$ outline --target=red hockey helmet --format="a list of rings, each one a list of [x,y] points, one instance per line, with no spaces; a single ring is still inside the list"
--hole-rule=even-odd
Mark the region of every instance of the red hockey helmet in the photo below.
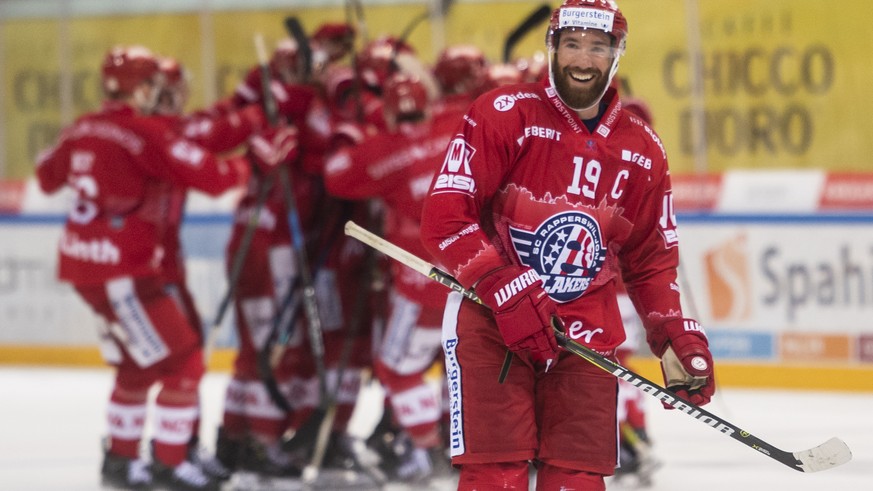
[[[561,6],[553,11],[546,37],[546,43],[549,53],[549,79],[552,87],[556,87],[554,79],[555,61],[559,43],[560,33],[564,30],[597,30],[603,32],[612,37],[613,41],[609,55],[612,59],[611,65],[603,91],[597,101],[605,94],[618,69],[619,61],[625,50],[628,27],[627,21],[614,0],[564,0]],[[574,110],[584,109],[570,105]],[[559,90],[557,95],[564,100]]]
[[[325,23],[320,26],[312,36],[312,45],[324,51],[327,62],[334,62],[342,58],[353,51],[354,47],[356,32],[353,26],[343,23]],[[316,51],[319,49],[312,48]]]
[[[269,62],[272,73],[285,83],[296,83],[302,71],[299,46],[295,40],[289,38],[285,38],[278,42]]]
[[[488,63],[482,50],[472,45],[456,45],[445,48],[439,56],[433,70],[434,75],[444,94],[460,94],[467,93],[477,90],[484,81]]]
[[[353,39],[356,34],[354,27],[348,24],[342,23],[332,23],[328,22],[323,24],[313,33],[312,38],[319,41],[342,41],[344,42],[349,39]]]
[[[485,80],[480,86],[479,93],[480,94],[501,86],[519,83],[523,82],[523,74],[514,64],[501,63],[499,64],[494,64],[488,67]]]
[[[101,69],[102,86],[105,94],[112,98],[123,98],[133,95],[142,84],[147,83],[155,85],[160,82],[160,72],[158,60],[150,50],[142,46],[117,46],[112,48],[106,53]]]
[[[537,82],[547,76],[548,72],[548,62],[544,53],[540,51],[530,57],[517,59],[515,64],[521,73],[523,82]]]
[[[356,64],[359,76],[366,86],[379,90],[383,87],[389,77],[398,70],[395,61],[398,54],[415,54],[414,49],[406,43],[391,36],[383,36],[372,41],[365,46],[357,57]]]
[[[589,29],[595,29],[603,31],[611,35],[615,41],[615,47],[623,52],[628,31],[628,25],[627,21],[614,0],[564,0],[560,7],[554,10],[551,17],[546,40],[547,49],[556,49],[555,36],[563,28]]]
[[[398,73],[389,77],[385,84],[383,92],[384,111],[399,119],[399,116],[421,114],[425,113],[428,103],[428,93],[424,84],[419,78],[403,73]]]

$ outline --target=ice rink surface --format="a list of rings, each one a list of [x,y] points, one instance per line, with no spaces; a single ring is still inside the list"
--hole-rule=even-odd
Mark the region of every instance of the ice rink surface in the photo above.
[[[691,489],[706,491],[871,491],[873,485],[873,394],[771,390],[744,390],[727,388],[706,408],[715,414],[780,449],[795,452],[817,446],[832,437],[842,438],[853,451],[853,460],[843,466],[818,473],[806,474],[795,471],[677,411],[665,411],[654,399],[648,402],[649,423],[655,454],[664,464],[655,475],[651,491],[675,491]],[[90,491],[99,489],[100,439],[105,433],[104,409],[111,385],[111,372],[106,369],[0,367],[0,491]],[[221,414],[223,392],[228,377],[224,374],[208,374],[203,383],[203,435],[206,446],[214,444],[214,433]],[[632,483],[609,481],[607,490],[633,489]],[[359,428],[366,417],[355,420]]]

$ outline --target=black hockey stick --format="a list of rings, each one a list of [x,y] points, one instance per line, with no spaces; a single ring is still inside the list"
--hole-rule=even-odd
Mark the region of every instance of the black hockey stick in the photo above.
[[[307,36],[299,19],[294,16],[289,16],[284,19],[284,26],[290,37],[296,41],[302,59],[303,67],[303,79],[307,82],[312,74],[313,53]]]
[[[301,284],[303,305],[307,320],[309,340],[319,382],[319,391],[322,398],[326,397],[326,372],[324,358],[324,342],[314,283],[306,250],[306,245],[291,181],[288,169],[285,165],[280,165],[278,171],[288,218],[292,241],[292,247],[295,251]],[[262,87],[262,97],[266,114],[271,125],[275,126],[278,121],[278,113],[275,100],[270,89],[271,76],[269,70],[266,52],[264,48],[262,38],[258,36],[255,40],[258,53]]]
[[[211,328],[207,334],[204,352],[204,361],[207,366],[214,347],[216,337],[226,313],[234,296],[236,288],[258,224],[260,213],[268,198],[274,184],[273,179],[266,178],[260,184],[254,209],[249,215],[244,232],[237,250],[231,262],[228,281],[228,287],[220,303]],[[262,102],[265,113],[274,125],[277,111],[275,100],[265,95]],[[262,79],[262,86],[269,90],[269,85],[263,81],[265,74],[269,75],[264,54],[260,64]],[[260,56],[263,49],[263,39],[256,35],[255,40],[256,48]]]
[[[284,349],[294,329],[294,321],[301,303],[296,280],[294,289],[287,292],[283,302],[283,308],[287,315],[283,313],[283,319],[290,319],[291,323],[282,326],[277,322],[281,319],[274,318],[274,324],[271,333],[271,340],[274,335],[278,342],[272,346],[265,346],[259,355],[259,364],[263,370],[269,367],[272,375],[272,368],[276,366],[284,354]],[[286,452],[293,453],[313,447],[318,448],[317,439],[318,431],[328,412],[328,407],[336,401],[336,395],[322,399],[310,416],[301,424],[290,438],[283,443],[283,448]],[[330,207],[322,207],[321,217],[336,216],[335,225],[331,227],[325,243],[319,247],[320,253],[313,273],[316,277],[318,272],[324,267],[339,236],[341,227],[350,214],[347,202],[338,213]],[[344,359],[341,355],[339,366],[344,366]],[[358,317],[353,315],[352,322]]]
[[[552,10],[549,5],[544,3],[533,11],[508,35],[504,43],[502,59],[504,63],[510,63],[512,52],[514,48],[527,34],[544,21],[548,20],[551,15]]]
[[[829,469],[843,464],[852,459],[851,451],[843,441],[837,438],[832,438],[818,446],[798,452],[788,452],[775,447],[742,429],[688,401],[684,400],[668,390],[609,359],[589,348],[574,341],[561,331],[556,329],[555,336],[560,346],[619,378],[630,383],[647,394],[709,426],[751,448],[795,470],[802,472],[815,472]],[[349,221],[345,229],[347,234],[378,250],[386,255],[460,293],[474,302],[481,303],[475,293],[466,289],[450,275],[440,270],[431,264]]]
[[[412,19],[401,32],[399,38],[399,42],[405,42],[418,25],[425,20],[426,20],[433,15],[432,9],[428,8]],[[454,0],[440,0],[439,5],[439,9],[436,13],[440,18],[445,18]]]
[[[296,278],[289,287],[273,317],[270,334],[265,344],[257,353],[256,364],[259,376],[266,389],[271,400],[282,410],[286,413],[291,413],[292,409],[286,397],[282,392],[275,377],[274,369],[285,348],[287,332],[293,328],[301,305],[300,295],[297,286],[298,282]],[[275,338],[280,340],[275,344],[271,344],[270,340]],[[287,326],[282,326],[282,322],[287,319]]]
[[[259,221],[260,212],[266,202],[273,185],[272,180],[265,180],[260,185],[254,209],[250,212],[242,238],[231,262],[227,289],[220,303],[212,325],[207,334],[204,352],[204,362],[207,366],[216,341],[215,339],[223,321],[225,315],[235,294],[239,279]]]
[[[291,283],[272,318],[270,332],[264,345],[257,353],[256,364],[259,376],[273,402],[286,413],[291,413],[292,409],[286,395],[282,393],[274,371],[285,355],[288,343],[293,335],[301,306],[300,278],[296,277]],[[310,446],[315,439],[315,432],[307,432],[304,427],[317,425],[322,416],[315,415],[308,419],[289,442],[302,442],[289,444],[286,450],[296,447]],[[333,242],[329,242],[328,245],[324,246],[313,271],[315,277],[326,262]],[[342,218],[340,223],[346,219]]]
[[[309,464],[305,466],[302,472],[302,477],[304,484],[311,484],[315,482],[321,469],[326,452],[330,442],[330,438],[337,412],[341,387],[345,370],[350,360],[352,349],[364,322],[364,313],[371,293],[375,291],[374,285],[377,281],[378,267],[375,250],[371,248],[366,250],[363,261],[364,271],[360,279],[364,286],[363,291],[358,291],[350,320],[341,351],[336,371],[336,384],[327,401],[323,402],[315,411],[322,418],[315,435],[315,442]],[[387,477],[377,467],[362,465],[363,470],[380,486],[387,481]],[[339,221],[337,225],[342,225],[344,221]],[[282,447],[288,449],[290,444]]]

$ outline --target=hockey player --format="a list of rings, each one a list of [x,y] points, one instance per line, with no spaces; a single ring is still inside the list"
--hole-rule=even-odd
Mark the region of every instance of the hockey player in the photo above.
[[[77,195],[59,243],[59,279],[72,285],[85,302],[111,325],[117,345],[107,362],[116,367],[116,376],[108,407],[109,444],[101,470],[105,483],[126,488],[147,487],[153,482],[174,490],[216,490],[217,482],[188,460],[188,447],[198,415],[198,388],[204,369],[199,329],[191,324],[182,309],[165,290],[161,266],[164,253],[162,238],[167,226],[164,215],[171,185],[192,187],[214,195],[240,184],[250,164],[238,158],[218,159],[203,148],[166,130],[166,122],[149,114],[153,113],[163,82],[156,57],[144,46],[114,47],[106,55],[102,65],[102,82],[106,99],[101,110],[82,116],[63,131],[56,145],[39,155],[36,173],[42,190],[51,194],[68,185]],[[151,416],[155,426],[151,467],[138,454],[146,417],[149,388],[160,384]],[[259,152],[259,163],[267,167],[282,154],[271,140]]]
[[[154,113],[165,121],[171,130],[199,144],[210,151],[221,154],[237,150],[244,146],[250,138],[267,127],[266,117],[260,105],[251,105],[224,112],[209,110],[202,110],[184,114],[190,91],[187,72],[178,60],[170,57],[160,57],[159,66],[164,79]],[[185,186],[175,183],[167,183],[169,197],[164,215],[165,219],[165,231],[163,235],[164,254],[161,269],[166,282],[164,288],[180,305],[191,323],[202,334],[203,323],[195,303],[194,298],[187,286],[183,252],[181,242],[181,226],[188,190]],[[212,476],[224,480],[230,478],[230,471],[217,459],[207,454],[199,444],[199,419],[189,448],[189,457]],[[200,343],[206,342],[203,335]]]
[[[482,93],[486,80],[489,64],[483,52],[477,46],[464,44],[450,46],[444,49],[440,54],[433,68],[433,74],[440,88],[441,98],[436,109],[437,112],[465,112],[476,96]]]
[[[254,105],[222,114],[214,111],[198,111],[185,115],[184,111],[189,95],[188,75],[178,60],[170,57],[160,57],[159,66],[164,81],[154,111],[155,115],[164,120],[171,130],[217,154],[223,154],[238,149],[247,143],[248,139],[266,128],[267,122],[260,106]],[[193,297],[187,287],[183,253],[180,237],[181,222],[187,197],[187,187],[176,184],[171,191],[165,216],[166,229],[163,237],[164,255],[162,262],[162,271],[173,294],[183,306],[192,325],[202,327],[202,320],[196,308]]]
[[[434,174],[442,162],[445,148],[453,134],[457,121],[445,118],[436,122],[431,118],[427,90],[418,78],[399,73],[389,77],[383,90],[385,114],[388,130],[335,153],[328,160],[325,167],[325,182],[328,192],[347,199],[376,199],[382,202],[385,216],[382,227],[387,238],[416,254],[428,256],[421,245],[419,228],[422,202]],[[375,375],[385,388],[393,417],[411,438],[413,446],[411,453],[392,473],[401,479],[411,481],[424,479],[436,472],[448,470],[447,454],[440,425],[442,414],[441,394],[424,376],[439,356],[441,322],[447,293],[442,286],[428,280],[395,261],[391,266],[391,283],[389,309],[375,364]]]
[[[317,365],[324,363],[330,393],[338,400],[334,429],[342,434],[354,407],[363,366],[370,364],[368,314],[355,308],[363,249],[342,234],[343,205],[324,194],[321,176],[326,138],[320,138],[330,127],[326,110],[315,89],[293,70],[300,70],[296,45],[281,42],[274,53],[270,77],[271,93],[282,106],[281,93],[293,99],[302,94],[296,110],[281,110],[279,115],[300,129],[298,154],[282,164],[292,186],[287,190],[279,175],[254,174],[235,213],[234,227],[227,251],[228,270],[232,272],[239,256],[245,265],[235,283],[234,300],[240,344],[226,396],[223,421],[217,444],[217,455],[226,465],[266,476],[283,478],[299,475],[302,466],[307,465],[312,444],[286,446],[283,435],[315,420],[310,417],[323,402]],[[304,286],[300,261],[306,260],[313,277],[325,355],[310,350],[309,321],[301,295]],[[235,103],[243,107],[263,102],[260,73],[253,70],[236,90]],[[360,330],[361,336],[346,336],[348,327],[359,322],[368,327]],[[345,338],[356,348],[341,363]],[[262,204],[259,195],[266,186],[271,186]],[[276,352],[265,366],[264,353]],[[247,245],[245,238],[251,232],[251,240]],[[334,392],[339,376],[343,380]],[[290,199],[296,211],[287,206]]]
[[[421,239],[428,250],[467,288],[473,288],[484,304],[480,306],[453,292],[448,300],[443,333],[452,414],[450,446],[454,464],[460,466],[459,489],[528,489],[528,462],[536,463],[536,489],[603,490],[617,463],[616,379],[581,358],[558,350],[553,329],[561,329],[568,337],[610,357],[624,338],[615,290],[615,278],[620,273],[645,327],[649,347],[661,359],[667,387],[697,404],[707,404],[714,393],[713,364],[705,334],[696,321],[683,317],[677,283],[678,244],[666,155],[658,135],[622,110],[621,102],[609,85],[625,47],[627,23],[614,1],[607,0],[567,0],[552,14],[547,35],[551,77],[541,83],[503,86],[475,100],[448,149],[444,163],[424,203]],[[498,382],[507,348],[512,352],[511,366],[504,384]]]

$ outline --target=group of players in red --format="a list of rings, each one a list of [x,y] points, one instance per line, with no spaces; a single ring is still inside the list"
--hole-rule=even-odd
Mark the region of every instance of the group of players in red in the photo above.
[[[387,390],[390,431],[403,428],[409,444],[395,469],[404,480],[430,474],[434,459],[447,460],[439,427],[444,414],[439,394],[423,375],[439,359],[441,315],[446,295],[442,288],[392,265],[367,261],[363,246],[342,234],[345,219],[380,225],[389,238],[425,255],[417,240],[421,203],[453,130],[468,103],[490,85],[504,81],[489,76],[489,64],[478,47],[460,45],[446,50],[432,71],[421,63],[410,46],[386,35],[368,43],[349,64],[355,31],[345,24],[327,24],[312,36],[315,64],[305,67],[301,48],[292,38],[279,42],[270,59],[266,85],[260,67],[253,67],[231,96],[204,110],[187,113],[188,75],[177,59],[158,55],[141,46],[119,46],[108,51],[100,69],[106,101],[99,110],[79,117],[38,160],[37,174],[42,190],[51,193],[69,185],[76,197],[61,239],[59,275],[109,324],[108,361],[118,369],[108,409],[109,435],[102,472],[106,483],[136,488],[156,483],[180,489],[213,489],[237,467],[279,477],[297,475],[308,457],[283,450],[285,434],[310,420],[324,394],[320,385],[325,378],[337,408],[329,457],[348,442],[341,442],[365,372],[371,369]],[[205,326],[187,286],[180,233],[188,190],[195,189],[215,196],[241,185],[246,191],[236,210],[227,251],[228,272],[243,257],[232,285],[239,347],[228,389],[215,459],[203,459],[196,444],[199,413],[198,386],[204,371]],[[315,288],[324,354],[312,353],[301,296],[307,286]],[[149,459],[139,457],[150,387],[160,385],[151,416],[154,428]],[[287,404],[279,404],[264,385],[261,356],[272,347],[271,376]],[[302,285],[299,260],[308,259],[314,285]],[[274,122],[264,108],[266,86],[279,114]],[[384,330],[371,332],[377,315]],[[279,167],[289,174],[287,181],[279,182]],[[288,196],[294,200],[294,218],[290,218]],[[315,373],[322,362],[325,374]]]
[[[107,53],[102,66],[104,107],[78,118],[38,160],[37,177],[46,193],[70,186],[76,196],[59,244],[60,275],[110,326],[105,356],[117,370],[108,408],[108,435],[102,471],[104,484],[125,488],[216,489],[237,470],[278,478],[299,476],[306,465],[362,469],[376,479],[420,481],[452,470],[448,445],[453,429],[445,383],[436,383],[426,374],[443,360],[444,312],[449,294],[444,287],[397,263],[389,262],[342,232],[346,220],[354,220],[414,254],[439,264],[422,241],[422,210],[429,193],[437,195],[441,178],[448,188],[473,193],[475,184],[463,175],[466,148],[459,147],[459,126],[476,124],[467,111],[478,96],[508,84],[549,84],[548,63],[533,58],[513,65],[491,64],[477,46],[450,46],[428,67],[404,41],[384,35],[355,50],[356,30],[347,24],[324,24],[307,40],[283,39],[266,64],[253,67],[231,95],[206,109],[186,113],[188,79],[181,63],[140,46],[115,47]],[[199,386],[210,341],[187,285],[180,236],[187,191],[194,189],[216,195],[237,186],[246,190],[235,211],[226,259],[239,343],[213,458],[203,453],[199,444]],[[385,415],[365,450],[378,455],[374,466],[346,430],[362,384],[371,374],[386,388]],[[148,457],[141,451],[147,413],[154,425]],[[306,439],[312,426],[327,421],[331,436]],[[541,126],[525,129],[540,141],[561,139]],[[494,276],[476,285],[483,290],[504,288],[502,276]],[[523,97],[542,99],[531,91],[506,96],[507,111]],[[574,8],[610,2],[567,1]],[[456,463],[477,463],[451,449]],[[160,387],[151,409],[147,392],[155,385]],[[651,120],[644,105],[638,117]],[[559,25],[557,9],[550,30]],[[429,234],[442,228],[431,222]]]

